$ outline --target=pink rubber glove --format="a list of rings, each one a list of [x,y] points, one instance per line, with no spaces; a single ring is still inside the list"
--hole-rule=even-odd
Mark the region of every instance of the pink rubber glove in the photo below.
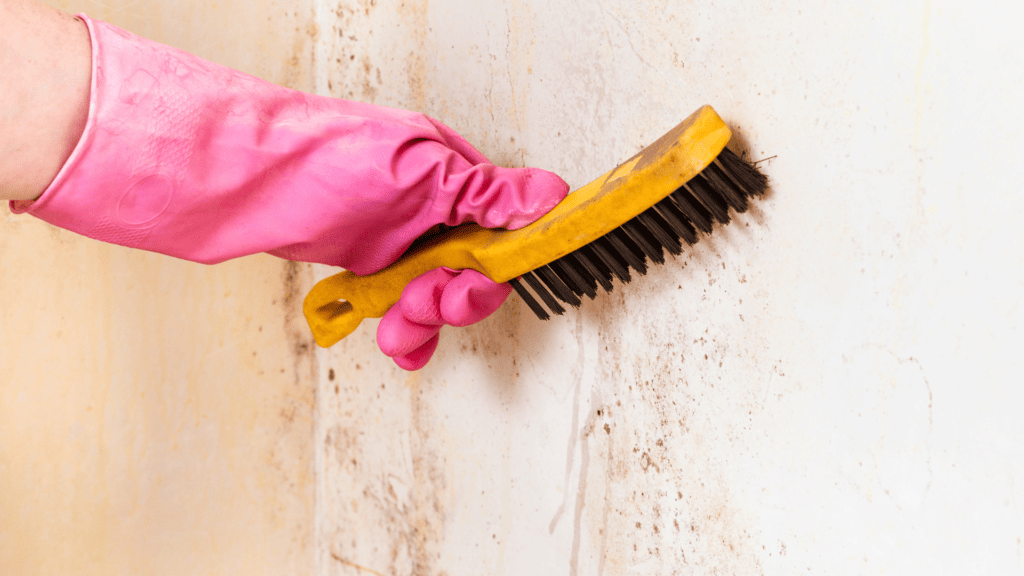
[[[497,310],[511,292],[511,286],[507,284],[498,284],[475,270],[456,271],[446,268],[439,268],[421,275],[406,286],[399,302],[386,313],[379,324],[377,334],[378,345],[383,352],[392,357],[401,368],[408,370],[417,370],[425,365],[438,345],[440,328],[444,325],[465,326],[478,322]]]
[[[417,238],[435,226],[475,222],[486,227],[520,228],[540,217],[563,199],[569,188],[558,176],[542,170],[497,168],[450,128],[422,114],[303,93],[280,87],[79,15],[90,30],[93,62],[89,120],[79,144],[48,189],[34,202],[10,202],[13,212],[27,212],[50,223],[96,239],[211,264],[263,251],[283,258],[340,266],[362,275],[378,271],[398,258]],[[481,319],[498,306],[510,290],[477,274],[464,274],[469,280],[434,283],[440,320]],[[383,321],[386,352],[395,352],[404,367],[421,366],[430,355],[410,324],[395,328]],[[411,288],[407,297],[423,303],[423,295]]]

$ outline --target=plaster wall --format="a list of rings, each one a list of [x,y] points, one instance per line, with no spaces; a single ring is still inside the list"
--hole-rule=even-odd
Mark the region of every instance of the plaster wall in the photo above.
[[[92,241],[4,209],[0,219],[0,528],[0,575],[55,575],[310,574],[314,566],[314,486],[312,448],[315,378],[310,336],[297,309],[308,286],[309,269],[267,256],[254,256],[210,267]],[[71,13],[80,12],[292,88],[312,89],[312,44],[315,37],[311,3],[287,0],[203,2],[184,1],[66,0],[52,4]]]
[[[402,373],[375,349],[373,321],[319,357],[317,560],[320,574],[565,574],[1020,573],[1023,568],[1024,426],[1020,422],[1024,205],[1015,168],[1024,152],[1024,116],[1018,102],[1024,83],[1024,11],[1012,2],[850,2],[626,1],[317,0],[316,88],[323,93],[427,112],[458,130],[498,164],[551,168],[577,188],[635,153],[703,104],[711,103],[737,132],[731,147],[759,163],[772,180],[768,196],[678,258],[560,318],[540,323],[514,298],[480,326],[446,330],[434,361],[419,373]]]

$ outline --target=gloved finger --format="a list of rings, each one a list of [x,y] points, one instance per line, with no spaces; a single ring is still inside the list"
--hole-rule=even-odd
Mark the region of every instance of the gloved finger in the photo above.
[[[456,224],[472,220],[485,228],[504,228],[512,230],[524,227],[547,213],[565,197],[569,190],[568,184],[555,174],[538,168],[505,168],[487,164],[478,164],[463,172],[449,175],[442,186],[455,194],[452,211]],[[457,186],[459,190],[451,190]]]
[[[442,290],[439,303],[440,315],[446,324],[457,326],[466,326],[480,321],[496,311],[507,298],[511,291],[511,286],[506,283],[496,283],[483,274],[475,270],[467,269],[455,276]]]
[[[407,354],[398,356],[392,358],[399,367],[409,371],[417,370],[425,366],[432,356],[438,345],[439,341],[439,334],[435,334],[430,340],[415,350]]]
[[[378,346],[383,353],[394,358],[407,355],[415,351],[437,335],[440,329],[440,325],[430,325],[413,322],[404,317],[401,311],[401,307],[396,305],[389,310],[380,321],[377,331],[377,340]]]
[[[420,324],[440,326],[445,323],[440,312],[440,304],[442,295],[448,284],[459,275],[457,271],[442,267],[431,270],[417,277],[404,288],[400,299],[397,305],[400,309],[402,314],[407,320]]]
[[[399,366],[407,370],[415,370],[423,367],[435,351],[439,341],[440,326],[445,323],[457,326],[465,326],[484,319],[500,307],[511,291],[510,285],[494,282],[481,273],[474,270],[457,271],[446,268],[438,268],[423,274],[415,279],[406,286],[399,302],[386,313],[378,326],[377,335],[378,346],[385,354],[392,357]]]
[[[398,303],[385,314],[378,327],[377,334],[378,345],[382,352],[394,358],[412,354],[437,335],[440,328],[444,323],[440,310],[440,302],[445,287],[458,275],[457,271],[445,268],[437,268],[420,275],[405,286]]]

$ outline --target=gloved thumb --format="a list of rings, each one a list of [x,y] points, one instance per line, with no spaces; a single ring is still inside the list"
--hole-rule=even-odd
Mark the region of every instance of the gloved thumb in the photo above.
[[[504,228],[513,230],[524,227],[544,215],[562,200],[569,192],[569,185],[554,173],[539,168],[505,168],[496,166],[459,134],[436,119],[425,116],[437,131],[441,141],[423,144],[445,150],[433,158],[445,158],[444,180],[441,184],[443,192],[457,197],[451,204],[454,222],[445,222],[452,226],[471,220],[486,228]]]
[[[488,164],[479,164],[457,175],[450,174],[445,186],[459,186],[456,199],[452,206],[454,219],[449,225],[456,225],[470,220],[486,228],[503,228],[513,230],[521,228],[533,222],[548,212],[564,199],[570,190],[568,184],[554,173],[539,168],[506,168]]]

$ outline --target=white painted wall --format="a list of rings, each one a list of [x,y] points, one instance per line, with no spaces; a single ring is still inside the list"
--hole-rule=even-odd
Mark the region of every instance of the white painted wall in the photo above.
[[[630,156],[704,103],[711,103],[738,132],[732,147],[759,161],[773,183],[769,196],[685,255],[559,319],[540,323],[514,299],[481,326],[446,332],[433,364],[418,374],[402,374],[374,349],[372,322],[320,356],[318,544],[322,574],[790,574],[794,573],[1007,574],[1023,571],[1024,425],[1020,422],[1024,203],[1017,166],[1024,152],[1022,8],[1011,2],[774,2],[634,0],[572,1],[320,0],[317,72],[321,92],[427,112],[460,131],[499,164],[552,168],[577,188]]]

